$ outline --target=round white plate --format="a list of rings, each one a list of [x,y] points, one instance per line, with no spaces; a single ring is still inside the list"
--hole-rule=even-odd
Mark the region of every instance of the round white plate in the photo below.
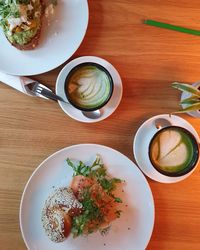
[[[96,144],[80,144],[65,148],[55,153],[42,162],[38,168],[34,172],[27,183],[22,196],[20,207],[20,224],[22,235],[27,247],[31,250],[42,250],[46,249],[51,250],[89,250],[93,249],[98,250],[144,250],[148,243],[152,233],[154,222],[154,203],[152,194],[149,186],[144,176],[135,164],[125,156],[119,152],[111,148]],[[43,229],[41,221],[41,213],[45,200],[52,191],[54,187],[68,186],[72,177],[72,170],[66,163],[66,157],[77,160],[81,160],[88,163],[95,159],[96,154],[100,154],[105,165],[112,176],[125,180],[123,187],[124,192],[120,189],[117,195],[123,199],[123,212],[120,218],[116,220],[112,223],[112,227],[107,235],[103,236],[98,232],[85,237],[81,237],[74,239],[71,235],[63,243],[54,243],[47,237]]]
[[[65,100],[67,101],[66,96],[64,92],[65,80],[68,74],[71,70],[73,68],[77,65],[81,63],[88,62],[92,62],[97,63],[101,65],[107,69],[111,75],[113,79],[114,85],[114,89],[113,94],[111,98],[107,104],[99,111],[101,111],[101,115],[99,118],[95,119],[91,119],[84,116],[81,111],[66,103],[62,102],[59,101],[59,104],[63,111],[72,118],[79,121],[87,123],[91,123],[100,121],[106,118],[112,114],[116,109],[121,101],[123,89],[122,85],[122,81],[120,76],[119,74],[112,64],[111,64],[107,61],[101,58],[93,56],[84,56],[75,59],[68,63],[61,71],[57,79],[56,86],[56,94],[60,96]]]
[[[163,183],[174,183],[183,180],[189,176],[194,170],[187,174],[183,176],[179,177],[170,177],[163,175],[156,170],[152,165],[150,161],[148,153],[148,149],[150,141],[154,134],[158,131],[155,126],[154,123],[156,119],[160,118],[164,118],[170,121],[172,125],[179,126],[186,128],[188,130],[194,135],[198,142],[199,142],[199,138],[197,133],[196,131],[192,126],[192,125],[182,118],[175,115],[171,115],[171,117],[167,114],[161,114],[163,115],[158,115],[151,118],[147,120],[141,125],[136,134],[134,138],[133,147],[133,151],[135,159],[138,165],[143,172],[145,174],[150,178],[156,181]]]
[[[0,48],[0,71],[10,74],[17,75],[32,75],[44,73],[57,67],[66,61],[77,49],[81,43],[86,31],[88,23],[88,5],[87,0],[59,0],[49,26],[44,17],[44,21],[41,33],[39,44],[34,50],[25,51],[21,51],[12,46],[7,40],[0,28],[0,41],[1,39]]]

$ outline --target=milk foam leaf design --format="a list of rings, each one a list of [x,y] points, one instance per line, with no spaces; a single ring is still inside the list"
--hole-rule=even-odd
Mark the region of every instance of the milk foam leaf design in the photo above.
[[[70,101],[77,106],[86,109],[92,109],[100,106],[107,102],[109,100],[112,89],[110,78],[106,72],[100,68],[97,67],[97,66],[85,65],[74,70],[74,71],[70,76],[67,85],[67,93]]]
[[[187,173],[194,168],[198,160],[199,155],[198,145],[193,135],[188,131],[183,128],[176,126],[172,126],[170,127],[166,127],[160,130],[156,133],[152,139],[149,149],[149,154],[150,160],[153,166],[157,170],[162,174],[169,176],[179,176],[183,175]]]
[[[182,143],[182,139],[180,135],[180,134],[177,133],[173,131],[169,131],[171,132],[165,132],[161,134],[158,138],[158,155],[157,160],[159,160],[159,161],[163,159],[175,151],[178,146]]]
[[[181,138],[180,141],[175,145],[174,146],[171,150],[168,151],[170,152],[168,152],[163,156],[160,158],[158,159],[161,160],[165,158],[175,151],[183,142]],[[160,151],[160,148],[159,149]]]
[[[182,91],[185,92],[191,93],[192,94],[198,97],[200,97],[200,91],[196,88],[193,86],[189,84],[174,82],[173,84],[172,82],[172,87]]]

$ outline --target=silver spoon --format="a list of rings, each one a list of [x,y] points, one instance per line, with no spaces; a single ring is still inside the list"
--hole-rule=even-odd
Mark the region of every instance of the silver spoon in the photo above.
[[[82,111],[82,114],[88,118],[93,119],[98,119],[101,115],[101,111],[100,110],[96,110],[94,111]]]
[[[61,97],[52,92],[52,90],[48,88],[44,85],[36,81],[37,82],[32,82],[31,84],[27,85],[27,86],[31,92],[35,94],[37,96],[56,101],[61,101],[70,105],[71,105],[70,103],[65,100]],[[86,117],[90,119],[97,119],[101,116],[101,112],[100,110],[97,110],[93,111],[79,111]]]
[[[170,121],[164,118],[159,118],[155,120],[154,123],[156,128],[159,129],[166,127],[168,127],[172,125]]]

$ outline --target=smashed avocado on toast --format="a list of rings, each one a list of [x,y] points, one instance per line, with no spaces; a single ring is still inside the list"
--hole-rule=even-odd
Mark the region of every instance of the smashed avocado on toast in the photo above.
[[[0,25],[3,29],[4,34],[10,43],[17,48],[21,50],[27,50],[34,49],[38,44],[42,23],[42,18],[44,10],[42,0],[0,0]]]

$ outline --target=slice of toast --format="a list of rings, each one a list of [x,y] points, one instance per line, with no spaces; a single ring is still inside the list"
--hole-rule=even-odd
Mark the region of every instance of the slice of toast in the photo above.
[[[15,42],[11,42],[11,44],[15,47],[20,50],[30,50],[35,49],[36,46],[37,48],[37,44],[38,46],[41,30],[41,26],[39,30],[38,28],[37,34],[27,43],[22,45]],[[8,39],[8,38],[6,39],[10,42]]]
[[[15,4],[14,0],[10,2],[10,13],[3,17],[4,21],[3,26],[4,33],[7,39],[12,45],[18,49],[23,50],[29,50],[33,49],[38,45],[40,36],[44,11],[44,6],[42,0],[17,0]],[[9,4],[9,1],[5,1],[5,4]],[[16,12],[13,13],[13,7]],[[9,11],[9,5],[8,8]]]

